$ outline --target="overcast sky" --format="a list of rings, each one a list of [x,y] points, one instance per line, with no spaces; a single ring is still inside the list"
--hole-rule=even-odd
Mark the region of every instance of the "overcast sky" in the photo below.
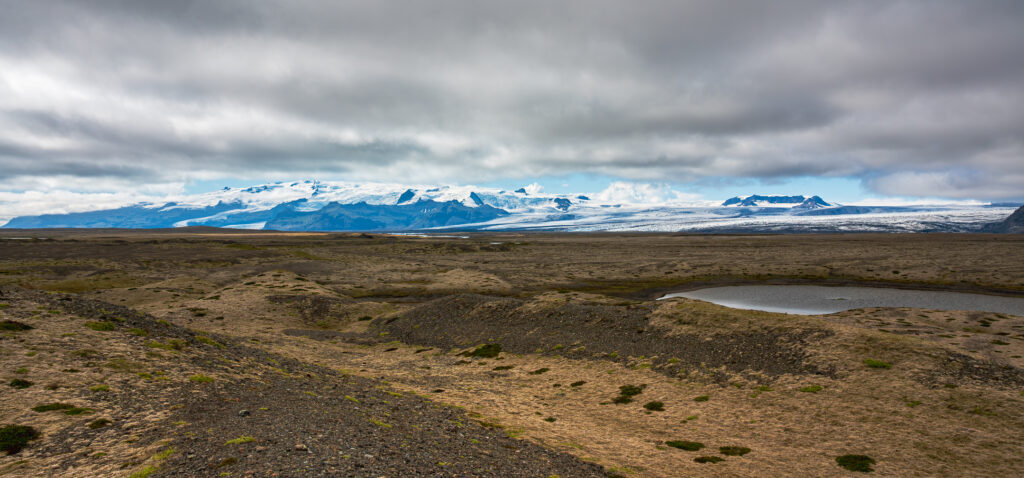
[[[586,177],[672,185],[681,191],[741,183],[758,193],[756,185],[854,183],[865,195],[990,200],[1024,199],[1024,1],[678,1],[366,1],[92,1],[0,0],[0,194],[0,202],[32,197],[124,200],[134,195],[179,193],[190,184],[246,183],[305,178],[465,184]]]

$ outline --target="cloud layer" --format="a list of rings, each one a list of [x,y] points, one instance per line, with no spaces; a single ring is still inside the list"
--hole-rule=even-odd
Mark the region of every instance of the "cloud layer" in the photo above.
[[[714,178],[856,177],[877,195],[996,199],[1024,197],[1024,3],[1018,1],[784,2],[652,2],[304,1],[0,1],[0,186],[0,190],[120,190],[142,186],[149,191],[174,190],[189,180],[231,177],[249,179],[320,177],[418,182],[473,182],[585,172],[633,180],[682,183]]]

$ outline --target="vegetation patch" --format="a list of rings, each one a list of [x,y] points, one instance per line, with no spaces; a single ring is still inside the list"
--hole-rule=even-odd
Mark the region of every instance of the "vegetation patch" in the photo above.
[[[709,396],[707,395],[700,395],[702,396],[698,396],[693,399],[696,402],[705,402],[709,400]]]
[[[705,446],[704,444],[699,442],[685,441],[668,441],[664,443],[667,446],[688,451],[697,451],[704,448]]]
[[[664,411],[664,406],[663,402],[659,401],[652,401],[643,405],[644,408],[650,411]]]
[[[587,383],[586,381],[577,381],[570,384],[570,387],[579,387]]]
[[[635,386],[633,385],[626,385],[618,387],[621,395],[630,397],[635,396],[641,394],[646,387],[646,385]]]
[[[836,462],[842,467],[847,470],[857,472],[872,472],[873,468],[870,466],[876,463],[875,460],[865,455],[860,455],[848,454],[836,458]]]
[[[94,412],[94,410],[90,408],[78,407],[74,407],[64,411],[65,414],[75,416],[75,415],[90,414]]]
[[[710,464],[718,463],[724,461],[724,458],[716,456],[699,456],[701,457],[694,458],[694,462],[699,463],[712,463]]]
[[[33,329],[34,327],[20,322],[9,320],[0,321],[0,330],[9,331],[24,331]]]
[[[33,440],[39,437],[39,432],[30,426],[16,425],[4,425],[0,430],[0,449],[9,455],[17,453],[27,445],[29,441]]]
[[[474,350],[462,353],[463,356],[486,358],[492,358],[496,357],[500,354],[502,349],[500,344],[486,344],[478,347]]]
[[[873,359],[865,359],[864,364],[870,368],[887,369],[892,368],[892,364],[881,360]]]
[[[109,386],[105,384],[101,384],[90,387],[90,391],[96,392],[109,391]]]
[[[43,412],[53,411],[60,410],[68,410],[76,408],[74,405],[63,403],[50,403],[48,404],[38,405],[32,408],[33,411],[42,413]]]
[[[14,379],[9,382],[10,386],[16,389],[24,389],[29,387],[33,385],[33,382],[27,380],[21,379]]]
[[[169,339],[166,343],[162,343],[158,341],[150,341],[145,344],[149,347],[170,350],[174,350],[179,351],[185,348],[186,344],[183,340],[177,339]]]
[[[108,419],[103,418],[92,421],[86,426],[91,429],[97,429],[105,427],[113,423]]]
[[[727,446],[719,448],[720,453],[727,456],[742,456],[749,453],[751,450],[750,448],[738,446]]]
[[[238,444],[249,443],[255,441],[255,438],[251,436],[240,436],[240,437],[227,441],[224,445],[233,445]]]
[[[206,383],[213,382],[215,379],[211,377],[201,374],[190,375],[189,380],[196,383]]]
[[[509,370],[515,367],[513,366],[499,366],[492,369],[495,371]]]
[[[208,337],[200,335],[198,335],[194,338],[198,341],[208,345],[214,346],[220,348],[226,347],[222,344],[213,340]]]
[[[112,322],[106,321],[90,321],[85,323],[85,326],[93,330],[98,331],[112,331],[116,329],[116,325]]]
[[[800,392],[809,393],[817,393],[824,389],[823,388],[823,387],[819,385],[809,385],[811,386],[806,386],[799,389]]]
[[[539,369],[529,372],[530,375],[539,375],[547,372],[551,369],[547,368],[539,368]]]
[[[625,385],[619,387],[620,395],[614,398],[611,402],[618,404],[632,403],[632,397],[641,394],[646,385],[635,386],[633,385]]]

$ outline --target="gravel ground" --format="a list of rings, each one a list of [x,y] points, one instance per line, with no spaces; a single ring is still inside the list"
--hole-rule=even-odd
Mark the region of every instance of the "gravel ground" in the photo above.
[[[421,476],[594,477],[607,476],[605,468],[524,440],[510,438],[501,427],[487,427],[467,417],[464,412],[417,396],[390,391],[384,381],[352,376],[245,345],[229,337],[195,332],[119,305],[74,296],[2,287],[0,298],[20,310],[59,309],[77,318],[103,320],[114,324],[105,339],[103,350],[113,348],[115,343],[140,348],[144,342],[178,340],[185,344],[179,353],[153,354],[147,366],[186,369],[192,377],[213,376],[212,381],[188,380],[137,389],[122,387],[93,396],[103,415],[115,419],[111,426],[95,430],[82,426],[66,426],[30,444],[35,460],[50,463],[50,470],[73,470],[85,460],[97,461],[80,453],[100,434],[122,434],[121,442],[137,450],[160,450],[150,458],[122,463],[126,473],[150,467],[148,476],[300,476]],[[121,425],[138,417],[169,411],[161,426],[124,430]],[[126,332],[135,328],[148,330],[143,338]],[[68,396],[59,400],[81,400]]]
[[[191,437],[175,443],[176,452],[161,465],[160,476],[216,476],[228,470],[234,475],[271,476],[436,476],[569,477],[606,476],[603,468],[528,442],[507,437],[499,430],[487,429],[466,418],[460,410],[437,405],[416,396],[402,396],[374,388],[375,382],[354,377],[340,378],[271,379],[263,383],[251,381],[214,386],[202,396],[190,397],[175,417],[188,423],[181,430]],[[244,437],[252,437],[252,441],[229,445],[225,443]]]
[[[575,358],[589,358],[595,355],[625,363],[632,357],[652,357],[652,368],[672,377],[682,370],[725,368],[734,373],[755,371],[768,376],[787,374],[810,374],[831,376],[832,372],[807,363],[801,346],[808,340],[815,340],[827,335],[827,331],[766,330],[745,332],[727,331],[713,335],[667,335],[663,330],[650,325],[650,315],[654,305],[649,303],[629,306],[568,303],[551,308],[532,309],[523,300],[472,295],[458,295],[432,301],[411,310],[397,318],[376,320],[373,325],[388,332],[387,337],[411,344],[436,346],[442,349],[488,343],[500,343],[504,350],[516,353],[533,353],[539,350]],[[721,381],[729,380],[725,375],[712,372],[712,376]],[[667,362],[674,357],[676,362]]]

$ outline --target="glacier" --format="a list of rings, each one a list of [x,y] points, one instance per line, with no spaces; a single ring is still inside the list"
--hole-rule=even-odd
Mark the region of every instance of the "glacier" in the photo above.
[[[3,228],[160,228],[207,226],[239,229],[280,230],[423,232],[466,231],[588,231],[730,233],[922,232],[973,232],[1009,216],[1017,206],[1012,204],[846,205],[827,201],[818,195],[768,196],[754,194],[717,201],[660,200],[656,202],[623,201],[621,197],[591,193],[549,194],[523,188],[512,190],[467,186],[444,186],[365,182],[325,182],[311,180],[265,184],[185,196],[168,203],[141,203],[119,208],[70,213],[14,217]]]

